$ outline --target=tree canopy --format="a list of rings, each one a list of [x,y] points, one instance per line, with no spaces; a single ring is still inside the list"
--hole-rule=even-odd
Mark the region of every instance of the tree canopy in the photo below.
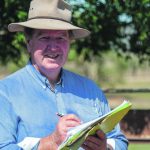
[[[77,50],[78,54],[85,50],[88,57],[89,51],[93,52],[93,54],[97,54],[102,51],[108,51],[112,49],[117,51],[118,53],[121,51],[125,52],[125,54],[133,53],[137,55],[141,60],[148,59],[150,60],[150,13],[150,0],[103,0],[87,0],[83,1],[67,0],[71,3],[73,3],[73,16],[72,20],[73,24],[77,25],[81,27],[89,29],[91,32],[91,36],[85,39],[79,40],[73,43],[73,47]],[[29,7],[30,0],[23,1],[17,0],[1,0],[0,3],[0,61],[5,63],[12,59],[17,63],[18,58],[20,58],[22,52],[24,52],[26,48],[25,47],[23,35],[20,33],[9,33],[7,29],[8,24],[12,22],[16,22],[25,21],[27,18],[27,14]]]

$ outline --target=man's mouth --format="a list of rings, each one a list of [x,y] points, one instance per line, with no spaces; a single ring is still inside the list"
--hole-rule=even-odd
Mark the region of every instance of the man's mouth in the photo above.
[[[57,59],[60,55],[58,54],[46,54],[45,57],[53,59]]]

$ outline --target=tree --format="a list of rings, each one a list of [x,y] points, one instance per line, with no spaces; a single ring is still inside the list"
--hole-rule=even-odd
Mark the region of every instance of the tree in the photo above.
[[[30,0],[23,1],[17,0],[0,0],[0,62],[5,63],[6,63],[11,60],[12,60],[16,63],[18,63],[18,60],[21,56],[22,52],[24,52],[25,46],[24,42],[24,38],[22,34],[20,33],[17,34],[11,33],[8,31],[7,27],[9,23],[23,21],[27,16],[28,7]]]
[[[150,60],[150,4],[150,0],[94,0],[85,0],[82,4],[78,5],[74,5],[73,23],[86,28],[91,31],[91,36],[85,40],[79,41],[74,45],[79,53],[84,49],[90,49],[86,52],[93,51],[95,55],[101,51],[106,51],[114,49],[119,52],[122,51],[126,52],[127,56],[129,56],[130,52],[136,54],[141,60],[148,59]]]
[[[86,56],[88,56],[90,50],[95,54],[96,54],[102,51],[106,51],[114,49],[118,52],[123,51],[127,54],[131,52],[137,55],[141,60],[148,59],[150,60],[150,27],[149,29],[150,21],[150,0],[103,0],[84,0],[79,4],[80,1],[74,5],[73,20],[73,24],[89,29],[92,32],[90,37],[82,40],[79,40],[72,45],[80,53],[84,51]],[[0,56],[0,61],[4,63],[8,62],[11,59],[17,63],[22,53],[25,49],[24,39],[22,34],[18,33],[17,34],[9,33],[7,29],[7,25],[12,22],[18,22],[23,21],[27,19],[27,14],[30,0],[23,1],[17,0],[1,0],[0,3]],[[78,1],[68,0],[70,3]]]

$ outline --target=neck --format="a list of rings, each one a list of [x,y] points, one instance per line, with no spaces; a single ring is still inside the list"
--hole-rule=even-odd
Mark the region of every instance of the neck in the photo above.
[[[33,65],[36,69],[37,70],[48,79],[51,86],[54,87],[57,82],[59,82],[61,73],[61,69],[53,71],[43,71],[39,69],[37,65],[33,64]]]
[[[47,74],[49,75],[44,74],[47,78],[48,79],[51,86],[52,87],[54,87],[56,83],[58,83],[60,79],[61,71],[60,69],[59,72],[51,72]]]

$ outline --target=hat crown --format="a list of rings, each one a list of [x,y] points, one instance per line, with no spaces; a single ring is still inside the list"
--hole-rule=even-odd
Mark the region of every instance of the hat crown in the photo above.
[[[71,6],[63,0],[32,0],[30,4],[29,14],[28,15],[28,19],[39,18],[52,18],[64,20],[70,22],[71,20]]]

